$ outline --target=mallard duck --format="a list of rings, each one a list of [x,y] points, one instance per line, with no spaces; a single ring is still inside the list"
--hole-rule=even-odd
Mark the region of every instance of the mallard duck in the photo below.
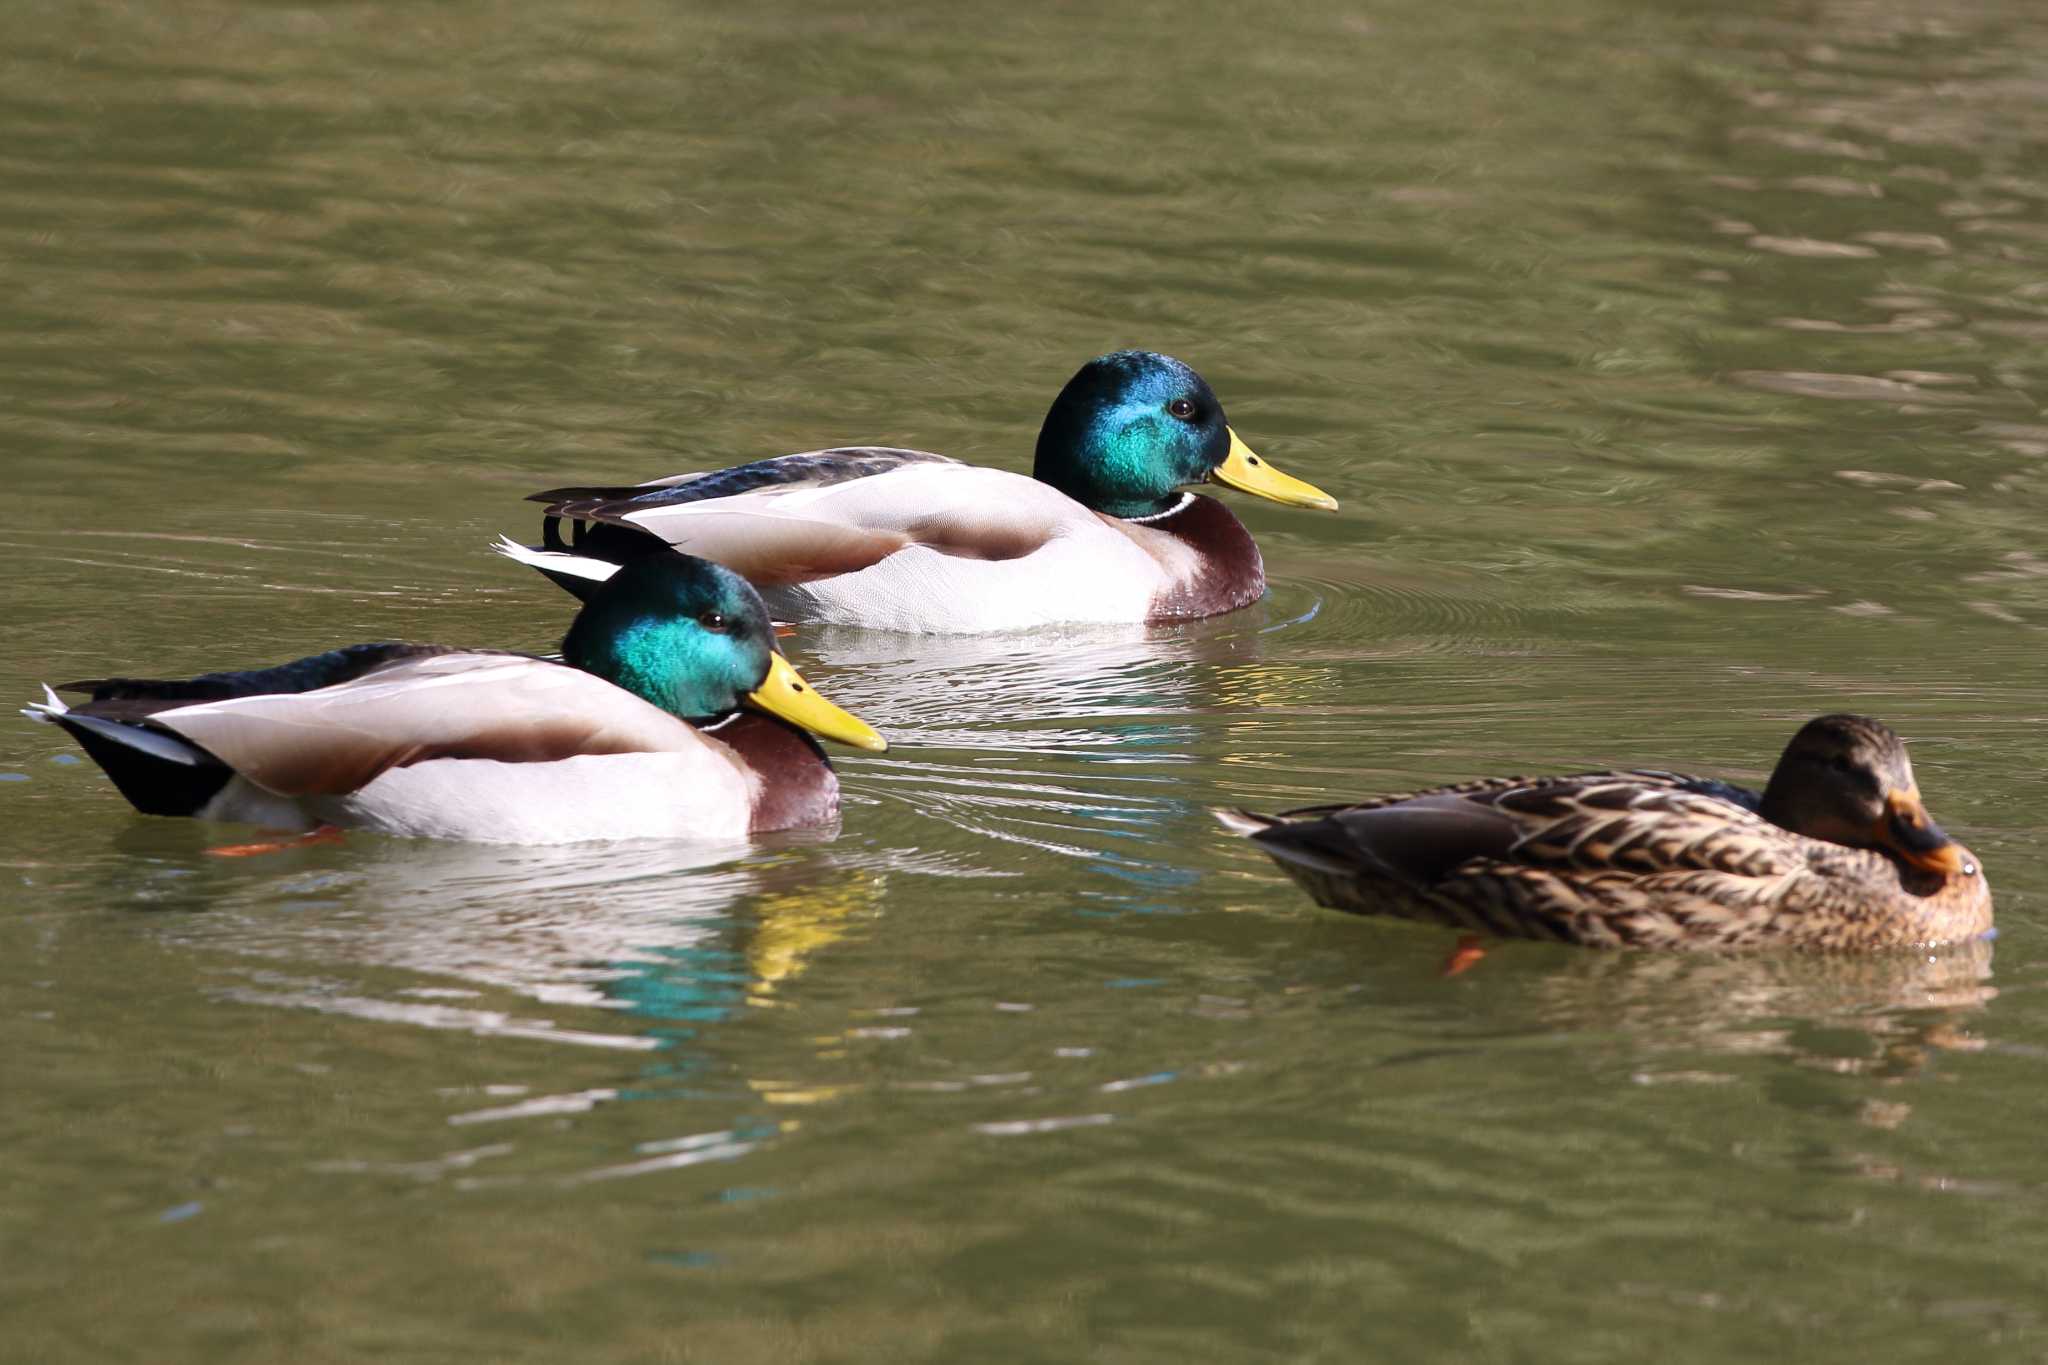
[[[771,623],[760,597],[738,574],[702,560],[666,553],[637,560],[592,594],[562,641],[562,663],[515,653],[393,643],[352,645],[275,667],[171,681],[114,678],[66,685],[91,694],[91,702],[69,707],[51,691],[26,714],[66,729],[139,811],[296,829],[331,823],[405,835],[529,844],[641,837],[726,838],[825,821],[838,810],[836,774],[806,730],[867,750],[887,747],[876,731],[818,695],[774,648]]]
[[[1335,510],[1337,503],[1316,487],[1276,471],[1238,439],[1210,387],[1189,367],[1162,354],[1127,350],[1091,360],[1067,383],[1045,417],[1030,478],[908,448],[850,447],[809,452],[631,486],[558,488],[532,497],[546,504],[543,547],[499,546],[579,595],[612,563],[667,546],[716,560],[749,577],[785,619],[930,633],[982,632],[1074,623],[1160,622],[1214,615],[1248,605],[1266,589],[1262,558],[1249,533],[1222,504],[1182,488],[1212,481],[1290,505]]]
[[[1270,816],[1228,809],[1214,812],[1228,830],[1253,840],[1322,905],[1427,920],[1488,935],[1558,940],[1594,946],[1693,949],[1768,947],[1843,950],[1956,942],[1987,934],[1993,924],[1989,888],[1974,857],[1928,817],[1900,737],[1878,720],[1829,714],[1809,722],[1791,739],[1762,794],[1721,781],[1651,770],[1497,779]]]

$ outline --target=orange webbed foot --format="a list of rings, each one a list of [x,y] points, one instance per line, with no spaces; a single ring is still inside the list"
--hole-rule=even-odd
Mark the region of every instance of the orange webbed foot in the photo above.
[[[284,839],[213,847],[203,850],[207,855],[228,858],[248,857],[325,844],[337,844],[343,842],[345,836],[342,828],[324,824],[310,831]]]
[[[1440,976],[1446,978],[1455,977],[1475,966],[1486,954],[1485,942],[1478,934],[1462,934],[1440,970]]]

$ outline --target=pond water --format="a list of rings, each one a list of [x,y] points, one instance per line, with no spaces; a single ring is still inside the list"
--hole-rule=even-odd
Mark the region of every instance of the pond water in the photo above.
[[[0,725],[0,1303],[12,1358],[40,1361],[1129,1361],[2019,1359],[2048,1349],[2048,863],[2043,863],[2048,342],[2048,14],[2027,0],[1020,5],[236,4],[17,4],[0,62],[0,454],[11,490],[0,695],[109,671],[183,675],[384,637],[546,650],[570,601],[483,548],[536,525],[525,492],[579,480],[631,480],[854,440],[912,445],[1023,470],[1045,405],[1082,359],[1137,344],[1192,362],[1256,449],[1343,500],[1336,517],[1232,499],[1264,547],[1274,591],[1252,610],[1185,628],[956,641],[809,629],[788,643],[809,677],[896,741],[887,756],[840,752],[841,826],[746,847],[476,848],[361,837],[257,859],[207,857],[223,829],[135,816],[56,731]],[[1802,718],[1836,708],[1879,714],[1908,735],[1932,812],[1983,858],[1999,901],[1997,944],[1946,957],[1686,959],[1510,944],[1447,980],[1445,931],[1319,912],[1203,808],[1296,804],[1486,774],[1651,763],[1755,780]]]

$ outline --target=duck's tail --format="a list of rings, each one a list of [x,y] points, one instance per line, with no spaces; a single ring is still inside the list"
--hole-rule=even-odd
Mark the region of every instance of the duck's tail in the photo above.
[[[532,568],[579,599],[587,601],[598,586],[610,579],[621,566],[611,561],[560,551],[523,546],[502,535],[490,548],[500,555]]]
[[[164,729],[87,714],[70,708],[45,685],[45,700],[25,706],[22,713],[40,722],[58,725],[71,735],[133,805],[145,814],[190,816],[208,803],[233,774],[210,753]]]
[[[47,684],[42,684],[45,700],[30,703],[22,709],[21,714],[33,720],[43,723],[57,723],[56,718],[67,714],[70,709]]]
[[[1239,808],[1223,807],[1211,807],[1210,814],[1226,831],[1238,837],[1250,838],[1280,823],[1277,817],[1262,815]]]

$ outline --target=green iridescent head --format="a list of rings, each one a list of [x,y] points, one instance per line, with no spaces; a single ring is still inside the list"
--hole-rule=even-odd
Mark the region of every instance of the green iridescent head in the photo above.
[[[1068,382],[1048,412],[1037,442],[1034,476],[1092,510],[1120,518],[1148,518],[1173,509],[1177,490],[1190,483],[1215,482],[1288,505],[1335,510],[1338,503],[1319,488],[1274,469],[1240,440],[1228,424],[1219,401],[1201,377],[1181,362],[1151,351],[1121,351],[1091,360]]]
[[[1069,380],[1047,413],[1036,447],[1033,476],[1093,510],[1120,517],[1142,517],[1167,510],[1181,486],[1204,481],[1229,455],[1232,437],[1220,402],[1200,376],[1176,359],[1148,351],[1121,351],[1093,359]]]
[[[816,692],[774,647],[774,627],[761,597],[745,579],[720,565],[681,553],[663,552],[631,560],[594,590],[572,624],[561,649],[566,662],[603,679],[686,721],[703,721],[725,716],[745,706],[829,739],[879,753],[888,747],[881,735]]]
[[[600,677],[681,718],[700,721],[732,712],[768,678],[773,652],[773,626],[759,594],[741,576],[708,561],[679,554],[654,554],[630,561],[593,593],[575,619],[561,647],[566,662]]]

